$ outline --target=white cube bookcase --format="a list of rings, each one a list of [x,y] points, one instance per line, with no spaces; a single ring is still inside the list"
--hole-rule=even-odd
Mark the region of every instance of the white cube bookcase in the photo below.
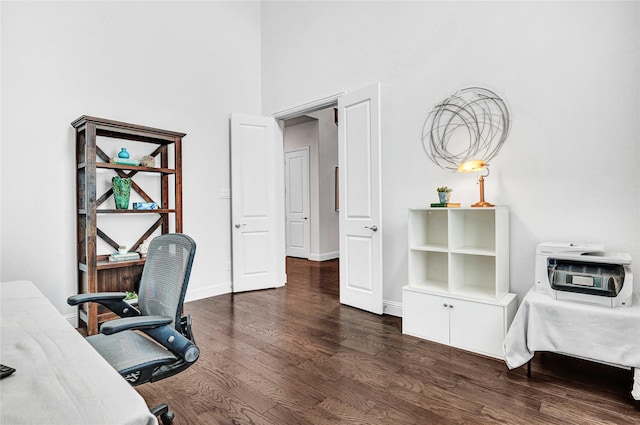
[[[408,218],[409,244],[408,262],[409,266],[408,285],[403,288],[403,333],[447,344],[497,358],[503,358],[502,342],[517,308],[516,295],[509,293],[509,211],[507,207],[487,208],[438,208],[410,209]]]

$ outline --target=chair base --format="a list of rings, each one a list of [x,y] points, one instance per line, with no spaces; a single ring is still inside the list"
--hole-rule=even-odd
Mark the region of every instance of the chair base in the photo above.
[[[163,425],[170,425],[175,417],[174,412],[170,411],[167,404],[163,403],[149,410],[154,416],[159,417]]]

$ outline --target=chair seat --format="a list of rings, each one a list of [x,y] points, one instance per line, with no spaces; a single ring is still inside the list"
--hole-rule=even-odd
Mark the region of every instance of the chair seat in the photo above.
[[[172,363],[176,361],[177,357],[163,347],[142,335],[136,332],[127,330],[110,335],[99,334],[85,338],[121,375],[139,369],[159,366]]]

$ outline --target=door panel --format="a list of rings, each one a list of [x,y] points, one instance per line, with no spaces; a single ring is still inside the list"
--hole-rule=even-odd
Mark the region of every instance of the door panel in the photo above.
[[[345,254],[347,262],[351,265],[347,268],[348,272],[347,280],[351,290],[360,290],[366,295],[373,292],[370,266],[372,263],[372,246],[371,237],[347,236],[346,250]]]
[[[234,292],[271,288],[280,285],[277,280],[276,193],[277,182],[276,175],[276,139],[275,122],[272,118],[243,116],[234,114],[231,119],[231,178],[232,200],[232,272]]]
[[[340,205],[345,207],[340,207],[340,302],[345,304],[378,314],[383,313],[381,208],[380,143],[380,123],[379,84],[341,97],[338,102],[339,114],[339,133]]]
[[[346,138],[348,142],[345,146],[346,156],[345,160],[347,177],[346,182],[346,198],[347,216],[352,219],[359,218],[372,219],[372,196],[371,192],[372,186],[371,177],[371,144],[376,142],[371,138],[370,129],[371,103],[366,101],[361,103],[356,103],[346,108],[345,126]]]
[[[270,236],[268,232],[253,232],[239,231],[242,240],[241,244],[244,248],[243,257],[244,258],[243,277],[269,274],[270,270],[270,265],[267,257],[262,255],[268,250]]]

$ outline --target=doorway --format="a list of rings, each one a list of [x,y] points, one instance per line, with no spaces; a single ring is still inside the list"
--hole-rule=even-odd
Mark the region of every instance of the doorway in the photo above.
[[[231,114],[231,160],[232,222],[232,263],[233,291],[237,292],[281,286],[286,283],[284,164],[284,121],[337,105],[339,118],[338,139],[338,168],[339,192],[340,303],[377,314],[383,314],[382,255],[381,150],[380,83],[376,84],[345,94],[331,96],[265,117]],[[257,275],[264,281],[262,285],[248,285]]]
[[[287,212],[285,217],[287,234],[286,241],[287,256],[307,259],[313,261],[325,261],[339,258],[339,215],[336,203],[337,196],[336,171],[338,164],[338,133],[335,107],[329,107],[296,117],[284,121],[284,146],[285,158],[294,157],[301,151],[306,150],[309,158],[308,175],[298,175],[298,170],[295,166],[297,162],[292,162],[293,166],[290,173],[287,164],[285,168],[286,186],[291,186],[291,190],[285,187],[285,196],[288,211],[292,196],[302,210],[303,203],[297,199],[301,185],[308,185],[309,202],[308,215]],[[309,228],[309,240],[305,241],[302,231],[306,223]],[[299,246],[305,242],[309,244],[307,252]],[[290,183],[291,178],[300,179]]]

